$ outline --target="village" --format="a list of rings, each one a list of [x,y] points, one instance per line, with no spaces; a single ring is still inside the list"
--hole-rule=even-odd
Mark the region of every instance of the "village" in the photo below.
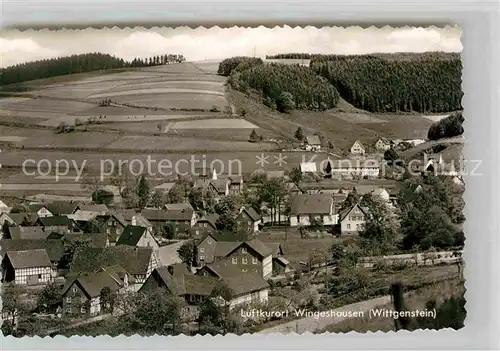
[[[400,231],[403,195],[425,192],[436,183],[425,181],[432,178],[447,183],[460,195],[463,190],[463,178],[454,161],[445,162],[441,153],[431,153],[416,167],[409,169],[395,154],[426,144],[426,140],[391,140],[381,138],[368,148],[357,139],[348,151],[345,159],[331,158],[317,135],[301,136],[298,130],[298,148],[326,157],[322,162],[305,162],[290,166],[287,170],[258,170],[250,174],[230,175],[218,174],[215,169],[198,169],[189,177],[174,177],[160,181],[141,176],[133,181],[122,175],[122,185],[128,182],[127,197],[134,197],[135,202],[126,201],[124,189],[119,197],[95,184],[91,202],[71,201],[22,201],[6,198],[0,205],[2,276],[5,292],[12,286],[13,302],[3,305],[4,326],[22,329],[24,313],[17,304],[22,300],[29,302],[40,320],[61,321],[76,325],[126,313],[132,295],[153,293],[161,288],[182,301],[182,323],[188,326],[200,320],[204,313],[203,304],[219,290],[231,291],[223,300],[229,311],[251,305],[265,306],[277,298],[275,287],[292,288],[306,279],[312,285],[314,279],[328,283],[340,265],[338,247],[346,249],[375,221],[388,221],[395,233]],[[355,253],[355,266],[374,267],[380,265],[425,267],[439,265],[462,264],[460,240],[439,244],[439,239],[424,250],[376,250]],[[324,284],[309,299],[320,301],[336,295],[334,291],[325,290]],[[303,306],[286,295],[278,297],[295,306]],[[51,296],[51,302],[37,303],[44,294]]]

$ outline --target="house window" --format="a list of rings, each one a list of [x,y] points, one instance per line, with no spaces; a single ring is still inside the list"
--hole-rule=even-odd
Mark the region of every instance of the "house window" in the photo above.
[[[242,248],[242,253],[244,254],[248,253],[247,252],[246,248]]]
[[[232,260],[232,264],[237,264],[237,257],[233,257]]]
[[[116,234],[119,234],[119,228],[116,228],[116,232],[115,230]]]
[[[347,229],[351,229],[351,224],[347,224]]]
[[[83,314],[87,313],[86,312],[86,308],[85,307],[81,307],[80,312]]]
[[[250,221],[248,221],[248,226],[251,226],[252,224],[252,222]]]
[[[38,278],[39,280],[42,279],[42,274],[38,274]]]
[[[199,230],[196,230],[195,233],[197,235],[199,235]]]
[[[208,276],[208,273],[207,272],[203,272],[203,276]]]
[[[209,243],[207,244],[209,244],[213,243],[212,242],[209,238],[207,242]]]
[[[72,291],[75,293],[79,292],[78,291],[77,287],[73,287]]]
[[[207,223],[203,223],[203,227],[207,227]]]
[[[201,262],[202,261],[205,259],[203,255],[201,255],[200,258]]]
[[[195,296],[194,295],[190,295],[190,300],[191,302],[195,302]]]
[[[253,257],[252,260],[252,264],[257,264],[258,262],[257,258]]]
[[[247,264],[248,263],[247,258],[242,258],[242,264]]]
[[[71,297],[66,297],[66,301],[67,303],[71,303]]]
[[[201,253],[205,253],[203,252],[205,251],[203,247],[201,247],[200,250]]]
[[[113,222],[112,221],[108,221],[108,226],[112,226],[113,224]]]
[[[110,228],[107,228],[106,231],[107,234],[110,234]]]

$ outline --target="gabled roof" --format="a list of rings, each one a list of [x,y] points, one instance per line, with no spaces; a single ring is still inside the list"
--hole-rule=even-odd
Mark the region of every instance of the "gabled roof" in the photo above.
[[[131,225],[132,218],[135,217],[137,226],[148,227],[152,227],[152,225],[141,213],[137,213],[134,209],[127,209],[125,210],[121,210],[116,212],[115,214],[124,220],[124,226],[128,224],[129,222]]]
[[[152,249],[144,247],[135,247],[121,245],[108,247],[103,249],[99,248],[86,248],[78,252],[75,256],[70,266],[70,273],[94,272],[102,266],[120,265],[131,274],[136,275],[143,275],[147,273],[148,266],[152,255]]]
[[[191,209],[173,210],[168,210],[166,211],[166,215],[167,221],[189,221],[193,218],[194,211],[191,207]]]
[[[207,222],[211,224],[215,229],[216,225],[216,222],[219,217],[219,215],[217,214],[203,214],[205,215],[201,215],[199,219],[198,218],[197,223],[200,222]]]
[[[49,217],[41,217],[37,220],[44,226],[71,226],[71,219],[67,216],[51,216]]]
[[[152,221],[167,221],[168,219],[167,211],[166,210],[156,209],[143,209],[141,213],[147,220]]]
[[[175,203],[165,204],[165,208],[167,211],[170,210],[178,211],[185,210],[193,210],[193,209],[192,205],[188,202],[183,202],[179,203]]]
[[[38,226],[32,226],[26,227],[16,226],[18,227],[13,227],[9,228],[10,234],[12,239],[37,239],[41,240],[46,238],[48,234],[44,231],[42,227]]]
[[[33,224],[37,221],[38,217],[39,216],[35,213],[9,213],[8,216],[12,221],[18,225],[20,225],[26,220]]]
[[[239,184],[243,181],[243,177],[239,175],[229,175],[228,178],[231,184]]]
[[[356,207],[359,208],[362,213],[366,216],[369,214],[369,209],[366,207],[362,207],[358,204],[354,204],[353,206],[342,211],[341,212],[339,217],[339,221],[343,221]]]
[[[10,262],[14,269],[19,269],[41,267],[51,267],[51,262],[49,257],[45,249],[34,249],[36,250],[16,251],[10,251],[6,252],[6,257]]]
[[[99,296],[103,288],[107,287],[114,293],[124,286],[124,275],[128,273],[120,266],[114,266],[110,267],[103,267],[100,271],[70,278],[67,281],[63,289],[63,296],[73,284],[77,283],[80,287],[89,298],[93,298]],[[129,285],[135,281],[133,277],[130,277]]]
[[[32,204],[28,205],[28,212],[37,212],[41,209],[43,208],[47,208],[48,209],[46,204],[35,203],[37,204]]]
[[[116,245],[121,245],[136,246],[139,241],[147,231],[147,228],[138,226],[127,225],[116,243]]]
[[[387,145],[391,143],[390,142],[387,138],[383,137],[380,137],[377,141],[377,142],[379,141]]]
[[[249,216],[251,220],[255,222],[261,219],[261,216],[251,207],[244,206],[242,209],[242,212],[244,212]]]
[[[223,282],[227,285],[234,295],[238,296],[265,289],[269,288],[268,282],[262,278],[260,274],[252,272],[248,272],[241,275],[225,277],[223,278]],[[243,275],[244,279],[241,279]]]
[[[306,214],[329,214],[333,211],[332,209],[333,199],[330,195],[324,194],[301,194],[295,196],[292,200],[291,210],[291,214],[295,215]]]
[[[20,251],[45,249],[49,256],[50,260],[55,262],[59,261],[64,253],[63,243],[60,239],[56,240],[50,240],[28,239],[23,240],[17,239],[2,239],[0,242],[0,252],[2,256],[9,251]]]
[[[78,206],[78,209],[85,211],[90,211],[95,212],[102,216],[107,214],[110,212],[109,211],[108,207],[104,204],[82,204]]]
[[[68,215],[68,218],[81,222],[88,222],[94,219],[98,216],[99,213],[94,211],[83,210],[77,209],[74,214],[72,214]]]
[[[79,202],[71,201],[55,201],[48,204],[47,205],[48,210],[54,215],[68,215],[74,213],[74,212],[77,208],[79,204]]]
[[[318,135],[309,135],[307,136],[306,137],[306,143],[310,145],[321,145],[320,139]]]
[[[241,242],[235,242],[217,241],[215,246],[214,255],[216,257],[225,257],[241,245]]]
[[[64,239],[67,240],[71,241],[84,240],[88,240],[89,244],[89,247],[99,248],[103,248],[107,246],[108,237],[106,233],[69,233],[64,235]]]
[[[290,264],[290,261],[284,257],[282,256],[274,258],[284,266],[286,266]]]
[[[272,254],[272,250],[262,242],[257,239],[256,239],[242,243],[247,245],[260,255],[262,257],[266,257]]]
[[[353,144],[351,148],[355,146],[357,143],[362,149],[366,149],[365,148],[362,143],[358,140],[356,140]]]
[[[227,185],[228,185],[228,180],[226,179],[214,179],[216,180],[211,180],[210,183],[215,190],[220,194],[225,194]]]

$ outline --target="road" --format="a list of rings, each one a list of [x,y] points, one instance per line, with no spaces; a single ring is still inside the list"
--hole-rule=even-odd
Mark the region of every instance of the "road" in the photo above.
[[[345,313],[349,311],[356,312],[364,312],[366,317],[368,310],[391,303],[391,297],[387,295],[384,296],[343,306],[332,310],[334,312],[334,316],[328,317],[321,317],[317,318],[313,317],[309,317],[296,320],[266,329],[259,331],[258,334],[281,333],[286,333],[295,332],[299,334],[306,332],[311,332],[323,330],[328,326],[332,324],[338,323],[350,317],[343,316],[342,313]]]

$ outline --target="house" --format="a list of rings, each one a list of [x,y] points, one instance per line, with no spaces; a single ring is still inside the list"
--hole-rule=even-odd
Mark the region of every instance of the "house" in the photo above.
[[[124,219],[126,225],[127,224],[131,224],[133,218],[135,218],[136,224],[139,226],[145,227],[150,229],[153,230],[153,226],[151,222],[144,217],[141,213],[137,213],[134,209],[125,209],[121,210],[118,210],[116,213],[117,216],[119,216]]]
[[[89,318],[104,313],[108,313],[112,312],[112,307],[110,302],[103,299],[102,300],[104,289],[109,289],[109,293],[114,294],[120,294],[129,291],[133,291],[133,287],[135,283],[134,277],[127,272],[124,268],[118,265],[107,267],[101,267],[98,271],[78,276],[68,278],[62,291],[63,314],[71,318]]]
[[[32,204],[28,205],[28,212],[32,213],[36,213],[39,218],[42,217],[46,217],[53,216],[53,215],[48,208],[46,204],[42,204],[36,203],[38,204]]]
[[[307,135],[304,141],[305,145],[305,149],[308,151],[319,151],[321,148],[321,143],[320,139],[318,135]]]
[[[70,269],[69,275],[74,276],[84,273],[92,273],[96,271],[101,267],[119,265],[134,277],[135,281],[135,285],[134,289],[138,290],[146,280],[154,269],[158,266],[158,258],[154,253],[152,248],[142,247],[135,247],[124,245],[117,245],[104,248],[85,248],[79,251],[74,257]]]
[[[384,202],[389,202],[390,198],[389,192],[385,188],[368,185],[357,185],[354,187],[354,191],[358,194],[362,196],[368,194],[369,194],[379,199]]]
[[[390,149],[391,147],[391,143],[387,138],[383,137],[382,137],[378,139],[375,144],[375,149],[379,151],[383,152]]]
[[[167,223],[171,223],[174,225],[176,233],[186,233],[190,232],[193,226],[195,225],[197,217],[196,212],[192,209],[172,210],[167,210],[165,216],[166,220],[165,224]]]
[[[380,164],[377,160],[373,159],[364,160],[354,159],[343,159],[339,160],[333,160],[330,162],[331,166],[331,177],[335,179],[359,179],[363,178],[372,179],[377,179],[380,174]]]
[[[301,162],[299,166],[301,173],[312,173],[314,174],[318,172],[316,162]]]
[[[244,186],[243,177],[239,175],[232,175],[228,177],[227,177],[229,185],[229,194],[240,194],[244,191]]]
[[[80,203],[75,201],[53,201],[53,202],[46,204],[47,208],[54,216],[69,215],[74,213],[78,207]]]
[[[193,235],[197,237],[200,236],[204,236],[208,234],[214,234],[217,230],[216,226],[216,222],[219,216],[220,215],[214,214],[200,214],[196,222],[191,231]]]
[[[0,214],[0,222],[1,226],[6,221],[11,225],[17,225],[30,226],[34,225],[38,217],[35,213],[5,213],[5,212]]]
[[[35,285],[46,284],[52,280],[54,273],[50,259],[45,249],[35,249],[37,250],[14,251],[7,251],[2,260],[2,281],[7,283],[11,282],[22,285]]]
[[[212,179],[208,184],[208,190],[211,191],[214,197],[216,202],[220,201],[220,199],[224,196],[228,196],[229,194],[229,189],[230,181],[226,178],[227,179],[221,178],[223,179]]]
[[[5,256],[6,252],[13,251],[25,251],[40,250],[42,249],[46,251],[52,264],[52,267],[56,267],[64,253],[64,248],[62,240],[58,239],[54,240],[45,239],[47,240],[33,239],[5,239],[0,241],[0,260]]]
[[[141,291],[147,291],[151,289],[165,288],[170,294],[184,298],[187,304],[193,306],[199,306],[205,299],[215,297],[213,294],[215,288],[220,284],[224,284],[231,290],[232,294],[230,301],[226,301],[231,309],[239,305],[255,302],[265,303],[268,299],[269,285],[262,277],[255,273],[247,275],[247,279],[241,279],[241,277],[232,275],[212,276],[214,275],[191,274],[184,270],[180,272],[169,270],[170,267],[160,267],[154,271],[144,285]]]
[[[390,200],[390,195],[388,191],[384,188],[380,187],[378,187],[373,190],[372,195],[376,197],[385,202],[389,202]]]
[[[165,209],[168,211],[178,211],[187,210],[189,211],[194,210],[192,206],[189,202],[181,202],[179,203],[175,203],[165,204]]]
[[[243,206],[240,210],[238,216],[236,217],[236,221],[238,225],[239,230],[242,230],[248,233],[254,233],[260,230],[260,226],[262,222],[261,216],[251,207]]]
[[[126,245],[136,247],[147,247],[152,248],[155,253],[157,253],[159,248],[158,244],[154,238],[151,230],[147,228],[133,225],[127,225],[115,245]],[[132,223],[135,223],[134,219]]]
[[[285,257],[279,256],[277,257],[273,257],[273,274],[274,276],[287,275],[293,274],[295,270],[293,268],[290,263]]]
[[[61,216],[57,215],[55,216],[45,217],[41,217],[37,220],[35,224],[41,226],[46,233],[56,232],[63,233],[69,233],[73,231],[79,231],[79,229],[74,221],[67,216]]]
[[[312,221],[314,219],[323,225],[336,225],[338,221],[338,214],[335,213],[333,198],[326,194],[304,194],[295,196],[292,200],[290,215],[290,226],[295,227],[300,225],[303,226],[310,226]]]
[[[216,236],[208,235],[199,241],[196,247],[196,259],[198,266],[202,266],[206,264],[223,261],[230,265],[241,273],[245,273],[253,270],[266,279],[272,275],[272,250],[260,241],[255,239],[248,241],[217,241]]]
[[[350,152],[355,155],[364,155],[366,151],[366,150],[362,143],[358,140],[356,140],[350,149]]]
[[[15,227],[9,227],[10,239],[31,239],[42,240],[47,238],[47,236],[50,232],[45,231],[43,227],[37,226],[27,226],[25,227],[19,226]]]
[[[341,212],[339,221],[340,225],[341,234],[351,234],[349,235],[359,234],[364,228],[366,221],[369,217],[369,212],[368,208],[364,208],[359,205],[360,204],[356,204],[351,207]]]
[[[0,200],[0,214],[3,213],[8,213],[10,212],[12,208],[7,205],[4,201]]]

